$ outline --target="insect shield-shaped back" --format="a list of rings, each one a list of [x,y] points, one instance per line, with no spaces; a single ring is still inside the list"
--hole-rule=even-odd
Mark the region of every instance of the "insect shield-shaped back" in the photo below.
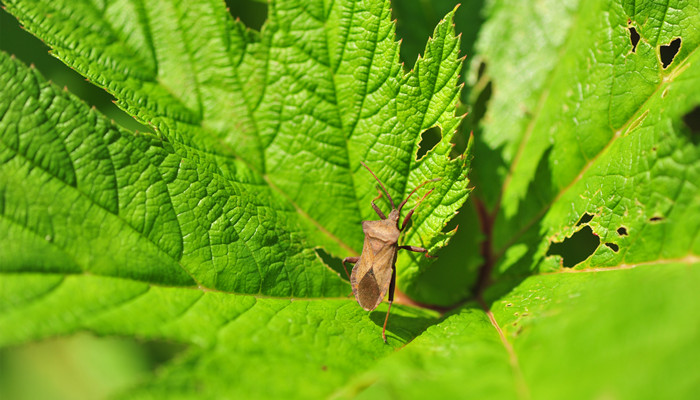
[[[353,269],[350,280],[354,295],[360,305],[367,311],[374,310],[381,302],[385,296],[390,284],[397,254],[400,231],[397,226],[398,220],[398,210],[392,210],[389,218],[377,221],[363,221],[362,226],[365,238],[361,256]]]
[[[362,226],[365,237],[361,257],[348,257],[343,260],[343,265],[347,274],[346,262],[356,263],[350,278],[353,294],[361,307],[367,311],[374,310],[382,301],[388,290],[389,294],[389,304],[382,332],[382,337],[386,343],[385,330],[394,295],[396,276],[395,265],[398,249],[404,249],[428,254],[426,249],[413,246],[398,246],[398,240],[401,232],[406,226],[416,208],[432,190],[428,191],[419,201],[417,205],[408,213],[401,224],[399,223],[401,210],[411,196],[421,187],[429,182],[438,181],[440,178],[426,181],[414,188],[404,201],[396,208],[390,195],[382,183],[376,176],[365,164],[361,163],[369,171],[379,184],[382,190],[377,198],[370,203],[381,219],[377,221],[363,221]],[[385,193],[392,208],[388,218],[384,214],[374,202],[380,198]]]

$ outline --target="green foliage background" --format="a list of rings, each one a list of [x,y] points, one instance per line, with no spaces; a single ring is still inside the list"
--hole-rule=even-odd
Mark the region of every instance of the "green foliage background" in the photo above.
[[[0,12],[0,261],[0,394],[4,398],[354,398],[692,398],[700,389],[695,363],[700,353],[700,192],[700,110],[700,14],[697,2],[559,1],[470,1],[455,11],[453,1],[348,2],[229,2],[230,14],[222,2],[52,1],[5,1],[8,13]],[[418,210],[402,242],[426,247],[441,257],[435,262],[406,253],[397,261],[402,304],[392,308],[386,346],[379,338],[386,304],[367,314],[352,299],[338,260],[361,250],[360,220],[376,219],[369,205],[376,188],[358,162],[370,163],[397,200],[426,178],[443,178]],[[46,47],[15,27],[16,19],[47,45],[61,62],[46,57]],[[664,52],[679,37],[681,45],[671,59]]]

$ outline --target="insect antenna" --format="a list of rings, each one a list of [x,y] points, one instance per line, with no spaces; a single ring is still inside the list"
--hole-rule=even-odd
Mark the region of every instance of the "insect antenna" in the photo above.
[[[382,183],[373,172],[364,162],[360,161],[360,162],[371,174],[377,181],[383,190],[386,194],[392,208],[393,210],[395,207],[393,200],[389,194],[389,193]]]
[[[432,182],[436,182],[440,180],[442,178],[436,178],[434,179],[425,181],[413,189],[406,198],[406,199],[401,202],[399,206],[398,211],[400,212],[402,208],[414,193],[420,188],[428,183]],[[419,205],[427,195],[427,194],[423,196],[423,198],[419,201]],[[428,193],[432,192],[432,190],[429,192]]]

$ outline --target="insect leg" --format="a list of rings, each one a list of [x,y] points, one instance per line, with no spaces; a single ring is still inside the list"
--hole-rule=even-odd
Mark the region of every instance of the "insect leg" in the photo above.
[[[406,246],[399,246],[400,249],[408,250],[410,251],[424,253],[427,258],[437,258],[436,256],[432,256],[428,254],[427,255],[428,250],[424,248],[415,246],[404,245]]]
[[[406,226],[411,217],[416,209],[422,202],[433,190],[434,189],[431,189],[421,198],[413,209],[411,209],[404,219],[401,226],[400,230],[403,230]]]
[[[385,215],[374,202],[379,199],[383,196],[383,193],[377,187],[378,195],[378,196],[372,200],[371,204],[373,208],[382,219],[386,219],[386,217]]]
[[[346,262],[353,263],[353,264],[358,262],[359,258],[360,257],[345,257],[347,258],[343,259],[342,264],[345,270],[348,279],[350,279],[350,274],[349,274],[345,264]]]
[[[396,277],[396,269],[395,264],[392,268],[392,277],[390,282],[389,293],[389,303],[384,323],[382,333],[382,337],[385,343],[387,342],[385,332],[392,303],[393,303],[395,289]]]
[[[401,211],[403,207],[414,193],[420,188],[426,184],[432,182],[436,182],[441,180],[441,178],[436,178],[434,179],[425,181],[419,185],[414,188],[409,194],[400,204],[398,208],[399,212]]]

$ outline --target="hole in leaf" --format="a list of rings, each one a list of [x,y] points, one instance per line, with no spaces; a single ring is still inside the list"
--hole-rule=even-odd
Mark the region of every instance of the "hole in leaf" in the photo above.
[[[590,257],[598,247],[600,243],[599,237],[594,234],[590,226],[585,226],[570,237],[559,243],[552,243],[546,255],[557,255],[561,256],[563,260],[562,265],[566,268],[570,268]]]
[[[267,2],[256,1],[252,0],[226,0],[225,2],[230,14],[235,18],[240,19],[246,27],[259,31],[267,18],[268,11]]]
[[[625,227],[621,227],[617,229],[617,233],[621,236],[625,236],[628,235],[627,230]]]
[[[630,37],[631,43],[633,47],[632,52],[636,52],[636,48],[638,43],[640,39],[640,36],[634,27],[629,27]]]
[[[676,38],[668,45],[661,45],[659,50],[663,68],[667,68],[672,62],[679,50],[681,45],[681,38]]]
[[[328,253],[322,248],[316,248],[315,251],[319,258],[330,268],[339,274],[343,279],[347,280],[349,279],[346,274],[342,264],[342,260]],[[348,268],[348,273],[351,273],[353,264],[346,264]]]
[[[434,126],[424,131],[421,135],[421,139],[417,153],[416,160],[419,160],[426,155],[428,151],[432,150],[440,141],[442,137],[440,127]]]
[[[618,252],[619,250],[619,246],[617,244],[613,243],[606,243],[604,244],[615,252]]]
[[[658,216],[654,216],[649,219],[650,222],[658,222],[663,220],[665,218]]]
[[[683,122],[688,128],[690,132],[693,143],[698,144],[698,141],[700,141],[700,106],[697,106],[683,116]]]
[[[588,213],[584,213],[583,215],[578,222],[576,226],[581,226],[579,225],[585,224],[591,221],[593,217],[594,216]]]

